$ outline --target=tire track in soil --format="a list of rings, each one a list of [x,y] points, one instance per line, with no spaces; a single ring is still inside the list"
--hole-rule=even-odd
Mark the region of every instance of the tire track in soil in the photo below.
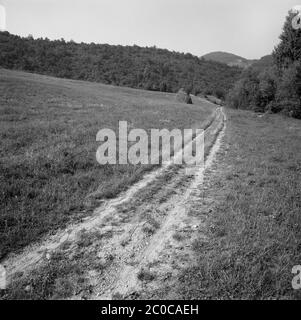
[[[171,161],[159,169],[148,174],[140,181],[119,197],[104,204],[96,210],[94,216],[87,218],[84,222],[73,225],[42,242],[28,247],[20,254],[12,255],[3,263],[7,269],[8,281],[18,272],[29,273],[43,263],[48,255],[58,250],[68,242],[73,243],[65,253],[74,256],[74,252],[78,249],[76,243],[79,236],[83,231],[87,233],[100,232],[103,236],[98,239],[94,239],[93,244],[86,248],[84,257],[95,256],[103,262],[104,268],[92,270],[88,272],[89,281],[92,289],[87,299],[109,299],[114,298],[133,299],[141,297],[147,291],[154,291],[165,281],[172,281],[180,267],[193,263],[193,256],[190,249],[194,234],[202,227],[199,219],[187,215],[189,208],[197,200],[196,189],[202,182],[204,170],[210,167],[219,148],[224,130],[225,115],[220,107],[213,121],[209,122],[205,134],[205,153],[206,157],[205,166],[196,166],[189,168],[182,166],[174,166]],[[76,299],[83,298],[79,291],[71,298]],[[177,239],[176,233],[184,235],[182,240]]]
[[[118,259],[99,277],[94,282],[96,286],[93,294],[89,299],[137,299],[156,291],[164,283],[174,281],[179,271],[184,267],[194,263],[194,257],[191,247],[193,240],[200,237],[200,229],[205,227],[198,216],[189,215],[190,208],[199,200],[198,189],[203,182],[204,170],[210,168],[220,147],[225,128],[225,116],[221,110],[221,117],[206,133],[212,137],[205,146],[207,153],[205,165],[191,168],[188,175],[185,167],[171,173],[172,179],[166,184],[162,184],[161,181],[154,185],[139,201],[143,205],[139,206],[135,201],[128,208],[134,207],[136,220],[131,221],[132,225],[123,237],[117,238],[102,250],[113,253]],[[143,218],[148,212],[159,225],[154,234],[147,235],[143,228],[147,222]],[[119,244],[125,242],[126,246],[121,248]],[[142,220],[140,224],[138,217]],[[129,233],[130,237],[126,239]]]

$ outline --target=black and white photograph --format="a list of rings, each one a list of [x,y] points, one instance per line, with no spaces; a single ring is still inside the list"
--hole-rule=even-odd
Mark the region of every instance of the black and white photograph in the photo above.
[[[0,0],[0,305],[9,301],[77,301],[95,302],[99,320],[108,316],[132,318],[140,316],[197,316],[201,314],[201,301],[240,300],[301,300],[301,4],[288,0]]]

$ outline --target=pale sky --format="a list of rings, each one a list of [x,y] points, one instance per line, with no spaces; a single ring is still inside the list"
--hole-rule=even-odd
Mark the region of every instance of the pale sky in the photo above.
[[[10,33],[25,36],[31,34],[35,37],[47,37],[51,39],[72,39],[77,42],[88,42],[128,45],[151,46],[155,45],[160,48],[183,52],[189,52],[198,56],[214,51],[225,51],[240,55],[249,59],[258,58],[271,52],[278,41],[286,15],[289,9],[298,4],[297,0],[152,0],[1,0],[0,2],[6,9],[6,28]]]
[[[6,28],[6,14],[4,6],[3,7],[0,3],[0,31],[4,31]]]

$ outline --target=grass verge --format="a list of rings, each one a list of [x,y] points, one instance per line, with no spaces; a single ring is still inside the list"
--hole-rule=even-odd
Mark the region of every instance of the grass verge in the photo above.
[[[301,264],[301,134],[301,121],[272,115],[259,118],[251,112],[227,110],[228,118],[227,128],[222,149],[218,156],[218,163],[205,180],[206,189],[203,190],[204,201],[215,202],[209,213],[207,224],[207,240],[196,241],[193,246],[198,259],[198,265],[184,270],[179,279],[179,286],[176,291],[179,298],[190,299],[301,299],[301,292],[292,289],[292,267]]]

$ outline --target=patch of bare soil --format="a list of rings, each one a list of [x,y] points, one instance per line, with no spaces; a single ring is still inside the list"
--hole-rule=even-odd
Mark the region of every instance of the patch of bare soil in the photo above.
[[[149,296],[164,284],[172,285],[179,271],[184,267],[195,263],[192,247],[194,240],[200,236],[200,232],[205,226],[200,216],[192,214],[191,208],[197,203],[202,203],[199,194],[199,189],[203,182],[204,172],[210,168],[220,147],[225,128],[225,116],[222,109],[218,109],[215,119],[205,131],[205,161],[204,165],[190,167],[184,166],[175,166],[172,160],[159,169],[145,176],[143,180],[131,187],[128,191],[117,198],[104,204],[96,210],[94,215],[81,223],[74,225],[52,236],[43,242],[27,248],[22,254],[11,256],[4,262],[9,277],[9,281],[13,281],[15,274],[22,272],[24,276],[42,266],[57,252],[63,252],[65,259],[76,262],[80,266],[85,266],[85,272],[89,290],[78,288],[72,294],[72,299],[137,299]]]

